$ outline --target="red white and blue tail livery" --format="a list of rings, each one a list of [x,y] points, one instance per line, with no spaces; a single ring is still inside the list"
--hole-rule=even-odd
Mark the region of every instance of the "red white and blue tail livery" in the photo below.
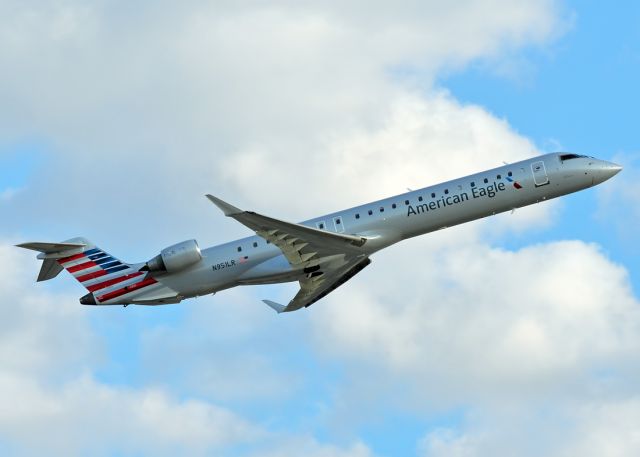
[[[201,250],[195,240],[184,241],[164,249],[149,261],[136,264],[127,264],[110,255],[83,238],[75,238],[61,243],[25,242],[17,246],[41,252],[37,257],[44,261],[37,281],[51,279],[66,268],[89,292],[79,300],[84,305],[137,304],[153,305],[179,302],[183,299],[209,294],[240,285],[265,284],[298,281],[301,289],[286,306],[267,299],[262,301],[279,313],[310,306],[349,280],[371,263],[370,255],[399,241],[459,224],[544,201],[600,184],[619,172],[622,167],[609,162],[575,154],[555,153],[548,154],[323,216],[297,224],[242,210],[212,195],[206,195],[223,213],[253,230],[256,235]]]
[[[81,298],[81,303],[98,305],[115,304],[144,303],[150,304],[174,302],[177,295],[174,291],[169,291],[157,280],[149,275],[148,271],[140,271],[141,265],[131,265],[123,262],[100,249],[84,238],[74,238],[61,243],[24,243],[17,246],[24,248],[39,251],[39,258],[44,261],[37,281],[49,280],[64,269],[88,290],[89,294]],[[161,289],[164,301],[158,299],[158,290]]]

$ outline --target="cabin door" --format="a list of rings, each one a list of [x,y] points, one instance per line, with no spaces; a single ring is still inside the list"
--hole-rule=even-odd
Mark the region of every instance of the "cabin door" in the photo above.
[[[549,179],[546,170],[545,165],[543,161],[539,161],[531,164],[532,171],[535,185],[537,187],[549,184]]]
[[[334,217],[333,219],[335,230],[337,233],[341,233],[345,231],[344,225],[343,221],[341,217]]]

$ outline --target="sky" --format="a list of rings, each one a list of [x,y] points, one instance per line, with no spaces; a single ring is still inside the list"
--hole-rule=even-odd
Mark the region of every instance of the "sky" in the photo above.
[[[0,405],[0,454],[5,455],[107,456],[186,455],[256,457],[326,457],[627,456],[640,454],[640,184],[640,151],[635,127],[640,99],[640,5],[622,1],[615,7],[596,1],[513,0],[296,2],[204,2],[25,1],[0,0]],[[370,267],[311,308],[280,316],[260,302],[264,298],[286,303],[296,292],[296,284],[238,288],[168,306],[86,307],[77,302],[86,292],[64,272],[52,281],[34,283],[40,266],[33,253],[13,246],[24,241],[59,241],[82,235],[125,262],[145,261],[175,242],[194,238],[205,247],[251,234],[246,228],[224,216],[203,197],[210,192],[238,206],[294,222],[554,150],[570,151],[620,163],[625,170],[600,186],[559,199],[409,240],[374,255]]]

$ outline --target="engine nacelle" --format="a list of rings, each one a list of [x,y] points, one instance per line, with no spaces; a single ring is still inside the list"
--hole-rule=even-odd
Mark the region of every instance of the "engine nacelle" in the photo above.
[[[196,240],[187,240],[163,249],[160,254],[146,263],[144,269],[149,271],[164,272],[178,272],[202,260],[202,254]]]

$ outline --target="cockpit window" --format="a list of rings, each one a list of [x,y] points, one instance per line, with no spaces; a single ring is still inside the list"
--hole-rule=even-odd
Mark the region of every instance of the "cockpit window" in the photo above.
[[[574,159],[579,158],[586,158],[587,156],[575,154],[563,154],[561,155],[560,156],[560,160],[562,161]]]

